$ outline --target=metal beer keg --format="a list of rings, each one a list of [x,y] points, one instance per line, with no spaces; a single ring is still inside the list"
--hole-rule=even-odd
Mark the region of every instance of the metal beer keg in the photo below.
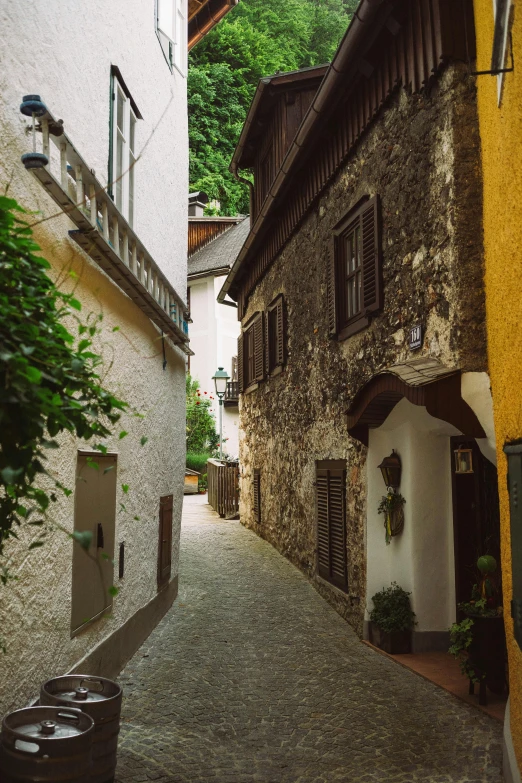
[[[19,710],[7,715],[3,721],[0,736],[0,783],[90,783],[92,768],[92,742],[94,734],[94,721],[80,710],[60,707],[46,707],[38,706]]]
[[[95,726],[93,741],[93,765],[90,783],[110,783],[114,780],[117,758],[117,748],[122,698],[121,688],[111,680],[83,675],[69,675],[48,680],[41,688],[40,704],[79,708],[94,720]]]

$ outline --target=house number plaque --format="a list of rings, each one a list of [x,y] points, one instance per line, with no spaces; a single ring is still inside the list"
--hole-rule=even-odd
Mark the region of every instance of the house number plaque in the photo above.
[[[409,334],[409,346],[410,350],[416,350],[422,348],[423,338],[423,330],[421,325],[417,325],[412,327]]]

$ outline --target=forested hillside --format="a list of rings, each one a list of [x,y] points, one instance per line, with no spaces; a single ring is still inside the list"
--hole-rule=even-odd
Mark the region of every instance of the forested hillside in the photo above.
[[[228,166],[258,81],[263,76],[329,62],[357,5],[359,0],[240,0],[239,4],[191,51],[188,84],[190,150],[190,176],[191,190],[204,190],[211,198],[221,201],[221,214],[230,215],[248,212],[248,193],[246,187],[237,182],[228,171]]]

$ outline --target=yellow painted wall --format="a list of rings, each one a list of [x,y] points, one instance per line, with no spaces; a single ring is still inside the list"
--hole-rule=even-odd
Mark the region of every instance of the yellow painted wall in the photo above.
[[[522,299],[521,292],[522,270],[522,62],[522,10],[516,1],[512,32],[515,57],[515,72],[504,74],[502,99],[499,107],[497,93],[497,77],[485,75],[477,77],[484,185],[484,235],[489,367],[493,393],[498,462],[502,541],[503,582],[510,677],[511,707],[511,731],[518,764],[522,770],[522,653],[513,636],[513,626],[510,614],[510,601],[512,596],[509,506],[506,484],[507,462],[502,448],[506,441],[522,437]],[[494,24],[492,0],[474,0],[478,51],[477,70],[490,69]]]

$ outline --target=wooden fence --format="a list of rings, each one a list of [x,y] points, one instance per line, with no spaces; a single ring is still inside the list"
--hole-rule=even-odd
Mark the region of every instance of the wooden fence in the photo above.
[[[239,514],[239,468],[237,463],[230,463],[222,462],[218,460],[210,459],[207,463],[208,497],[208,502],[221,517],[232,518]]]

